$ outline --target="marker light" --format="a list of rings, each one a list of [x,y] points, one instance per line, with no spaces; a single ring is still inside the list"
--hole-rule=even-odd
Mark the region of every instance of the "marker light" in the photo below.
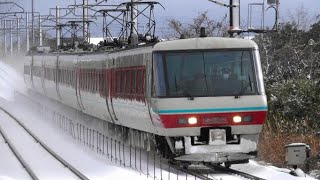
[[[178,124],[179,124],[183,125],[188,124],[188,120],[185,118],[181,118],[178,120]]]
[[[197,124],[197,118],[195,117],[191,117],[189,118],[188,119],[188,123],[191,125]]]
[[[253,119],[252,116],[244,116],[243,118],[243,122],[252,122]]]
[[[236,123],[240,123],[242,120],[241,116],[234,116],[233,118],[233,122]]]

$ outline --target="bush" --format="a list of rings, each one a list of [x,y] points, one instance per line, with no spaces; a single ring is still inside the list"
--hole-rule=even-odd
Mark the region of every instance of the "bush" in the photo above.
[[[320,125],[319,121],[320,117],[320,90],[319,83],[314,82],[309,80],[291,80],[281,83],[275,83],[267,88],[268,103],[269,109],[269,115],[267,123],[271,130],[276,132],[289,133],[296,133],[309,135],[316,132],[320,129]]]
[[[311,149],[311,158],[310,169],[320,169],[318,162],[317,156],[319,155],[320,151],[320,138],[313,134],[304,135],[298,134],[276,132],[272,131],[270,127],[269,127],[267,123],[264,127],[262,132],[260,136],[260,142],[258,146],[258,153],[259,151],[258,158],[266,162],[271,163],[276,166],[282,167],[286,167],[285,160],[285,145],[298,142],[303,143],[310,145]]]

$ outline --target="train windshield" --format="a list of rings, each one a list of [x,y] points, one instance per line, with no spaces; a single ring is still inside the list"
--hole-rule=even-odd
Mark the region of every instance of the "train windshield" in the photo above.
[[[257,86],[253,62],[252,53],[250,50],[226,50],[222,51],[214,51],[210,52],[206,51],[202,52],[160,52],[154,53],[153,60],[153,97],[197,97],[220,96],[236,96],[257,94]]]

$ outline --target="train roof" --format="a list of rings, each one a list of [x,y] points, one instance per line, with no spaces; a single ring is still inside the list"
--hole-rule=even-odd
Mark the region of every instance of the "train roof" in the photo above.
[[[227,49],[231,48],[231,49],[252,48],[258,48],[257,44],[254,41],[246,39],[233,38],[211,37],[207,37],[203,38],[198,38],[184,39],[174,40],[170,41],[160,42],[155,45],[153,49],[155,51],[160,51],[181,50],[203,49],[205,50],[208,49]]]

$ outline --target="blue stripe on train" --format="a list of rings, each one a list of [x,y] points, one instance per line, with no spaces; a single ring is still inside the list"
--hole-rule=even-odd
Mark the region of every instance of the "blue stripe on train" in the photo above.
[[[208,113],[213,112],[211,113],[224,112],[229,112],[246,111],[252,111],[263,110],[267,110],[269,109],[265,106],[261,106],[263,107],[250,107],[232,108],[224,108],[206,109],[187,109],[169,110],[158,110],[157,113],[162,114],[167,114],[184,113]]]

